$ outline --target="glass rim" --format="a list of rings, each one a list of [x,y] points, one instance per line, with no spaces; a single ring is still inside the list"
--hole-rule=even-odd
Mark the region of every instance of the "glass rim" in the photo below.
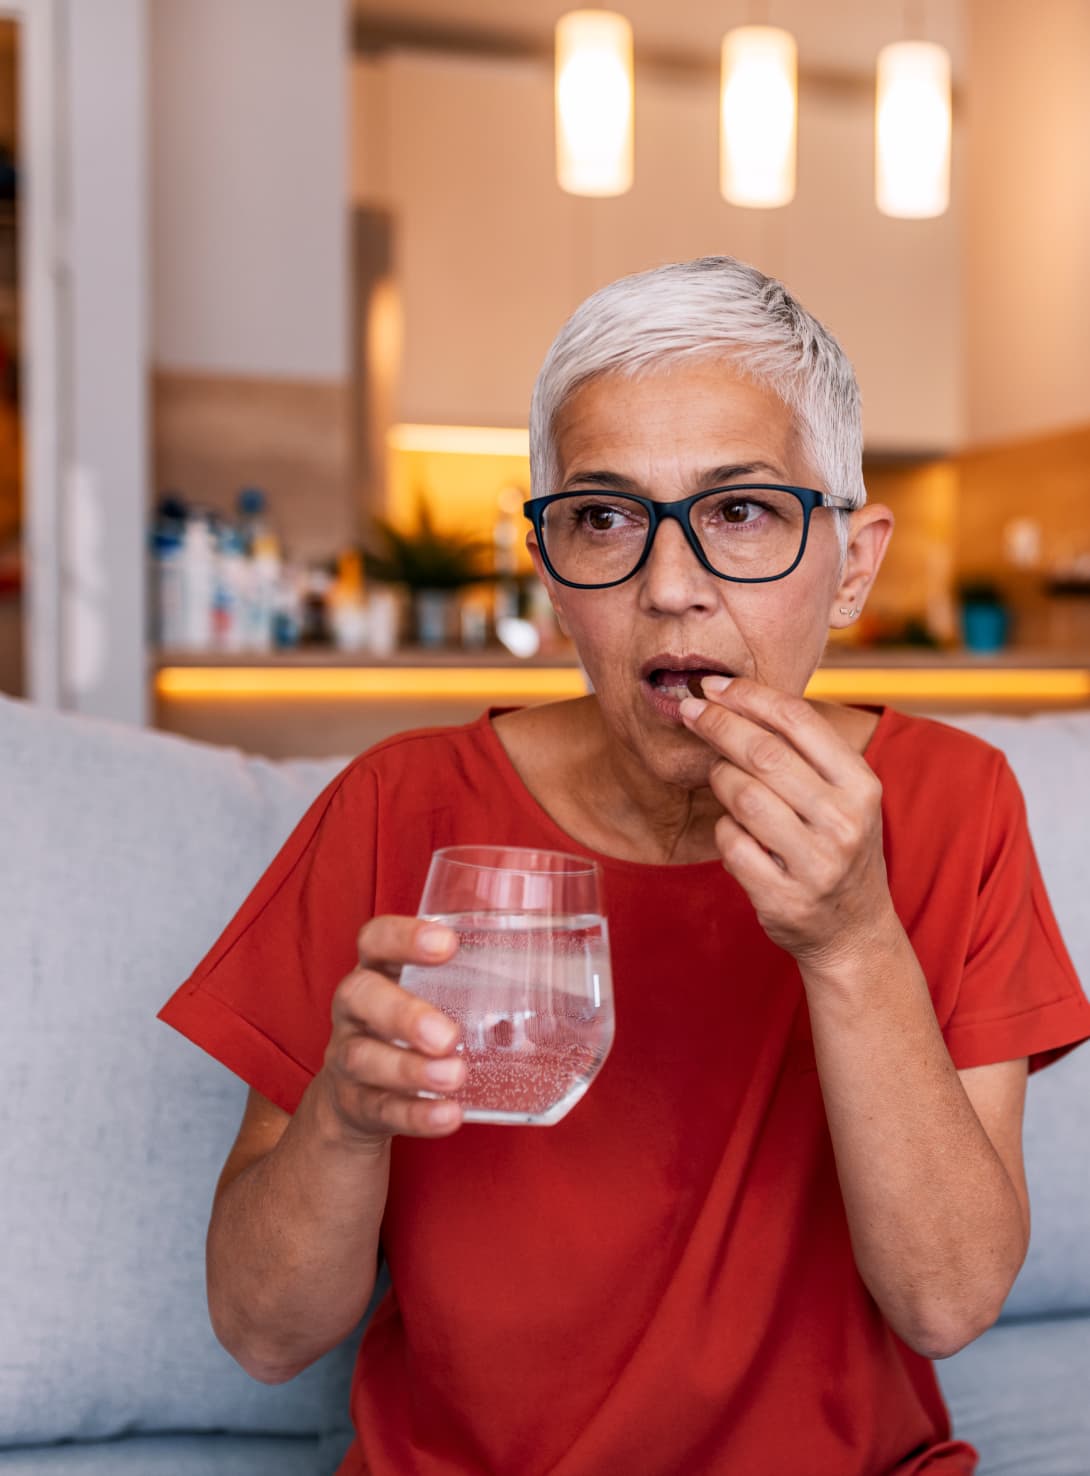
[[[438,848],[432,854],[432,862],[441,857],[446,863],[474,870],[517,874],[530,876],[573,877],[599,874],[600,869],[597,863],[589,858],[577,856],[572,853],[544,847],[508,846],[492,843],[460,844]],[[539,867],[494,865],[458,859],[458,852],[502,853],[506,852],[557,858],[577,864],[560,870],[551,870]]]

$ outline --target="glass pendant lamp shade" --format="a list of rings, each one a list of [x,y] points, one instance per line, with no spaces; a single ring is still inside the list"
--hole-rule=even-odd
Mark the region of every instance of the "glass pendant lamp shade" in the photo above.
[[[797,47],[793,35],[782,29],[765,26],[745,26],[732,30],[723,38],[720,113],[720,190],[727,203],[760,209],[787,205],[795,194],[797,139]]]
[[[610,196],[622,194],[631,188],[633,177],[633,54],[632,27],[622,15],[606,10],[574,10],[557,21],[555,67],[557,166],[560,188],[577,195]]]
[[[924,219],[942,215],[949,205],[951,137],[951,70],[949,53],[942,46],[927,42],[914,41],[889,44],[879,53],[877,73],[876,119],[876,197],[879,210],[892,217]]]

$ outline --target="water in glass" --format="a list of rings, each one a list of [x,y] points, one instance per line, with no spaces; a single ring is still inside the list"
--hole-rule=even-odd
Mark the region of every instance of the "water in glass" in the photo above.
[[[460,938],[458,951],[448,963],[434,967],[410,966],[402,971],[401,986],[425,998],[457,1022],[462,1030],[459,1049],[468,1067],[464,1088],[450,1095],[462,1103],[466,1122],[549,1125],[561,1120],[582,1097],[607,1056],[613,1037],[613,1010],[607,927],[601,911],[553,911],[553,902],[574,897],[571,884],[537,873],[537,884],[507,889],[505,900],[523,903],[513,907],[479,907],[456,911],[422,910],[422,915],[452,928]],[[582,901],[597,901],[596,875],[592,891],[582,885]],[[495,878],[488,878],[489,901],[497,900]],[[588,862],[571,857],[585,873]]]

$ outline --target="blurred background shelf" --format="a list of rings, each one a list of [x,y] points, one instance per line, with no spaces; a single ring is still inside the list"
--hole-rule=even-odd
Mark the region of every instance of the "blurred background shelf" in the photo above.
[[[586,690],[583,674],[571,656],[559,655],[520,660],[500,651],[426,651],[409,649],[384,660],[325,650],[278,652],[266,656],[165,653],[152,660],[150,676],[156,725],[168,731],[276,757],[352,755],[395,733],[413,728],[470,722],[489,706],[508,707],[579,696]],[[868,705],[886,703],[903,709],[937,715],[983,710],[1016,713],[1090,706],[1090,655],[1009,649],[995,655],[896,648],[836,648],[814,676],[808,695],[825,700]]]
[[[557,669],[578,667],[573,652],[542,654],[529,658],[515,657],[499,646],[478,650],[403,648],[388,657],[311,647],[264,653],[241,653],[174,651],[148,653],[151,668],[261,669],[320,668],[349,669],[464,668]],[[1053,669],[1062,670],[1090,667],[1090,651],[1061,651],[1039,647],[1009,647],[995,653],[980,653],[959,649],[940,650],[905,646],[830,646],[821,662],[824,667],[862,667],[917,668],[927,670]]]

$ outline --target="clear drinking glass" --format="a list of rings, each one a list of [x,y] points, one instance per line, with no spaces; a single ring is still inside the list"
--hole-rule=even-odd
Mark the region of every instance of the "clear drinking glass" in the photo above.
[[[597,866],[587,859],[551,851],[489,846],[457,846],[434,852],[418,914],[455,930],[460,948],[447,964],[405,967],[401,975],[402,986],[432,1003],[462,1026],[459,1048],[468,1067],[465,1085],[451,1096],[463,1105],[465,1122],[554,1125],[580,1100],[605,1060],[614,1038],[614,1019],[609,948]]]

